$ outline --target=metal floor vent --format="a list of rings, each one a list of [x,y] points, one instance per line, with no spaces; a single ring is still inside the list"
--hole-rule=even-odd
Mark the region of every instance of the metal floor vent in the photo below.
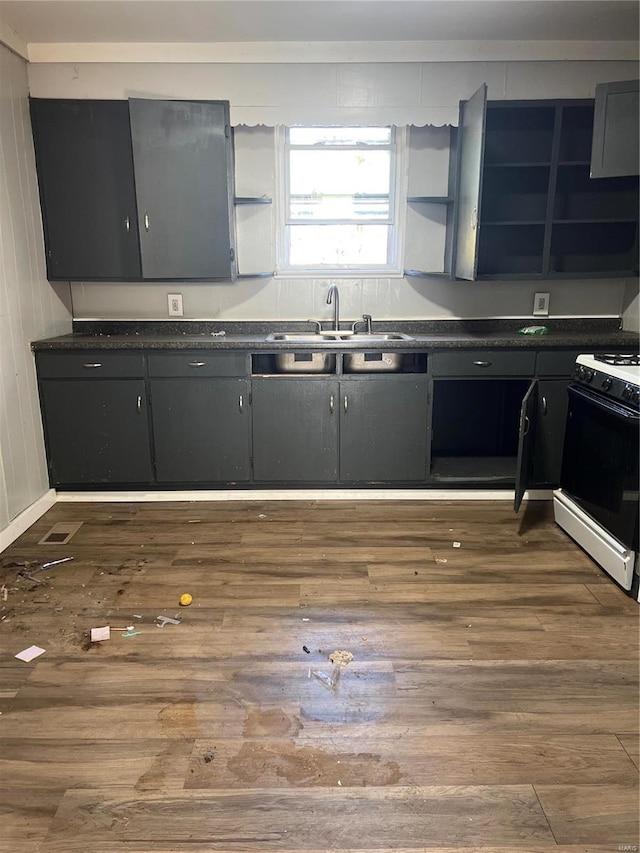
[[[47,544],[67,544],[83,524],[82,522],[75,523],[63,522],[53,526],[38,543],[42,545]]]

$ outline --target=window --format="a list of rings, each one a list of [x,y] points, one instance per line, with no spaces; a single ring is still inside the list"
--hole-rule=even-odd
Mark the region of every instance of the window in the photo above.
[[[396,213],[400,207],[397,197],[399,148],[398,130],[390,127],[298,127],[285,129],[282,143],[284,190],[279,269],[287,271],[316,271],[392,272],[399,266],[399,231]]]

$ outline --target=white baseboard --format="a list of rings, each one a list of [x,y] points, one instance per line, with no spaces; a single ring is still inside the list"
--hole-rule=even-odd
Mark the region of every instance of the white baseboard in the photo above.
[[[50,489],[21,513],[5,528],[0,531],[0,553],[8,547],[46,512],[56,503],[58,497],[54,489]]]
[[[346,501],[351,500],[400,500],[415,501],[498,500],[513,501],[515,493],[511,490],[450,490],[428,489],[257,489],[249,490],[144,491],[102,492],[62,492],[57,494],[57,501],[62,502],[188,502],[227,501],[308,500]],[[552,490],[533,490],[525,494],[525,500],[551,500]]]

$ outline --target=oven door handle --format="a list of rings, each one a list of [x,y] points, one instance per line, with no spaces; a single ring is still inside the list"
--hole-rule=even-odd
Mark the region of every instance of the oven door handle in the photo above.
[[[591,403],[597,407],[618,418],[630,422],[636,422],[640,421],[640,413],[633,411],[622,406],[613,401],[604,398],[580,386],[571,383],[568,387],[569,396],[573,395]]]

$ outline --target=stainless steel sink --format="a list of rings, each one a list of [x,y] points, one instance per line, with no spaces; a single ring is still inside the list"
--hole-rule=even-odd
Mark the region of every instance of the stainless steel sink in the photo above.
[[[403,333],[391,332],[378,332],[372,333],[360,332],[356,332],[355,336],[351,340],[352,342],[359,343],[394,341],[410,341],[415,340],[411,336]]]
[[[352,332],[347,332],[343,335],[339,332],[325,332],[321,334],[312,332],[285,332],[283,333],[271,333],[266,338],[267,341],[276,341],[294,343],[314,343],[320,345],[329,342],[334,342],[343,338],[351,337]]]

